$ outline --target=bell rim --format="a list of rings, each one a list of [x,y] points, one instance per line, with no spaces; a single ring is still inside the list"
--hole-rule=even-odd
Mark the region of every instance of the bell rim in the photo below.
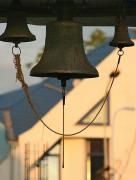
[[[113,42],[112,41],[108,44],[113,47],[129,47],[134,46],[134,42],[132,41],[131,40],[128,44],[128,42],[120,41],[119,43]]]
[[[97,70],[95,68],[95,72],[93,73],[84,73],[78,72],[72,73],[69,71],[65,72],[67,71],[63,72],[65,71],[50,72],[42,73],[43,72],[39,73],[33,72],[33,70],[31,70],[30,75],[30,76],[39,77],[49,77],[61,79],[65,78],[66,79],[77,79],[90,78],[94,78],[99,77],[99,74]]]
[[[0,41],[7,42],[15,43],[28,42],[35,41],[36,39],[37,38],[33,35],[32,37],[28,37],[30,38],[23,36],[25,37],[7,37],[4,35],[0,37]],[[4,38],[4,36],[5,36],[5,37]]]

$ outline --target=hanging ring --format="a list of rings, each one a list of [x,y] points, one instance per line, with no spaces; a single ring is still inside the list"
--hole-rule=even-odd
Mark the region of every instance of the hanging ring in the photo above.
[[[124,51],[121,49],[119,49],[117,53],[119,56],[123,56],[124,55]]]
[[[19,46],[15,47],[17,46],[13,46],[12,49],[12,53],[14,56],[17,55],[21,55],[21,48]]]

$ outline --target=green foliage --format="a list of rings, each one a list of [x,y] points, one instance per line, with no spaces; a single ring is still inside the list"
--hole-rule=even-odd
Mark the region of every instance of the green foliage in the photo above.
[[[135,36],[136,34],[136,29],[133,29],[132,31]]]
[[[96,31],[92,31],[94,32],[90,35],[89,40],[85,41],[84,42],[85,49],[88,50],[92,49],[105,42],[106,41],[106,37],[104,32],[102,30],[98,29],[94,30]]]
[[[44,46],[36,56],[34,63],[30,62],[26,64],[26,66],[29,70],[35,63],[39,63],[38,62],[42,56],[44,50]]]

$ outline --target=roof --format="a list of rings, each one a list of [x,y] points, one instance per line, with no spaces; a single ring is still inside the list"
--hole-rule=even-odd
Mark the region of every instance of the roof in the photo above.
[[[17,136],[30,128],[37,122],[37,120],[34,115],[32,111],[27,102],[23,92],[20,88],[19,90],[14,91],[0,96],[0,108],[8,108],[10,111],[11,118],[13,122],[13,126],[15,135]],[[48,112],[61,98],[61,94],[58,92],[50,88],[45,87],[44,82],[42,82],[29,88],[33,101],[40,115],[41,116],[42,116]]]
[[[4,94],[0,96],[0,109],[8,109],[10,110],[11,118],[13,122],[14,132],[16,136],[17,136],[24,132],[33,126],[37,121],[37,120],[34,115],[26,100],[26,98],[21,88],[18,90],[14,91]],[[34,103],[41,117],[50,111],[52,107],[56,105],[61,99],[60,82],[59,80],[52,78],[48,78],[42,82],[35,85],[29,87],[30,93],[32,97]],[[93,65],[97,66],[107,55],[113,51],[112,47],[107,46],[107,41],[106,43],[93,50],[87,54],[89,60]],[[67,92],[68,92],[73,88],[72,81],[73,80],[69,80],[67,83]],[[0,112],[0,118],[2,121],[2,115]]]
[[[114,20],[117,15],[118,15],[120,10],[121,9],[125,1],[126,10],[126,14],[128,18],[128,23],[131,27],[136,25],[135,17],[136,13],[136,0],[124,0],[126,1],[118,0],[85,0],[87,1],[79,0],[73,0],[75,10],[74,11],[74,16],[76,21],[78,21],[84,25],[101,26],[99,25],[110,26],[114,25]],[[65,2],[73,1],[71,0],[20,0],[22,3],[24,9],[27,13],[28,18],[29,16],[28,22],[34,24],[39,24],[39,25],[43,24],[47,24],[47,23],[56,19],[56,14],[53,8],[56,2],[58,1],[62,2],[67,1]],[[12,0],[1,0],[0,3],[0,16],[3,17],[2,21],[5,21],[5,17],[7,16],[7,11],[9,10],[9,6]]]

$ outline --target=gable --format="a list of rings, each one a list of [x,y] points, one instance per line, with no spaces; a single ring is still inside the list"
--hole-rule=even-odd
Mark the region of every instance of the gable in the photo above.
[[[91,122],[98,112],[101,107],[103,103],[104,98],[103,98],[98,102],[97,102],[95,106],[88,111],[81,119],[77,124],[82,125],[89,124],[87,123]],[[109,102],[107,101],[106,100],[105,104],[102,109],[98,116],[92,124],[93,125],[100,125],[109,124]]]

